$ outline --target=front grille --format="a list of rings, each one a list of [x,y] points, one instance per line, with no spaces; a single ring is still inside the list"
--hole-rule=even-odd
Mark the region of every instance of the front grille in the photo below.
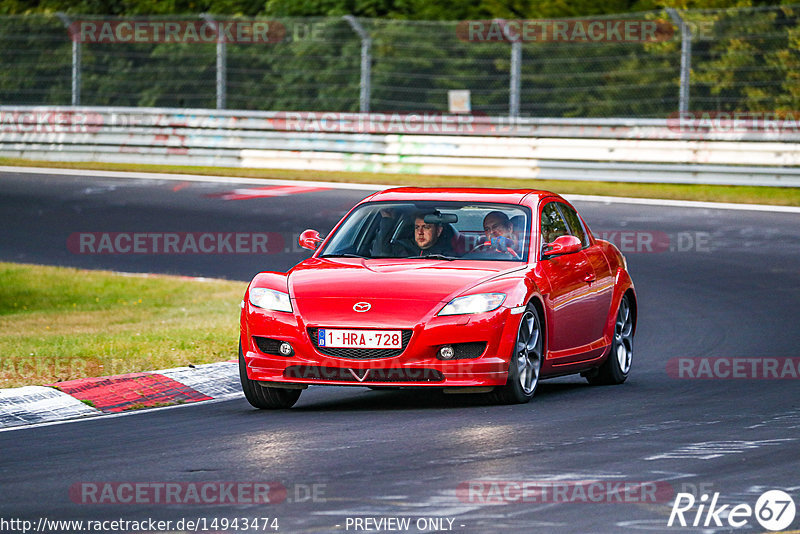
[[[388,383],[393,382],[440,382],[444,380],[443,374],[436,369],[424,368],[353,369],[333,367],[297,365],[286,368],[283,376],[286,378],[308,380],[326,380],[351,383],[370,382]]]
[[[318,328],[308,328],[307,330],[311,341],[317,351],[323,354],[336,357],[352,359],[374,359],[395,357],[401,354],[406,348],[412,336],[412,330],[401,330],[401,335],[402,349],[363,349],[341,348],[318,347]]]
[[[486,342],[467,342],[463,343],[456,343],[452,344],[454,351],[454,359],[472,359],[480,357],[483,353],[487,344]]]
[[[254,341],[260,351],[266,354],[276,355],[283,356],[279,351],[279,347],[282,342],[281,340],[258,336],[253,336]]]

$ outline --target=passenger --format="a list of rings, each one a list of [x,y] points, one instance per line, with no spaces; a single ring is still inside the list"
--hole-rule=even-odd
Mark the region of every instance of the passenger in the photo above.
[[[483,246],[490,246],[494,249],[504,252],[508,249],[515,251],[518,249],[518,241],[515,237],[510,219],[506,214],[500,211],[491,211],[485,217],[483,223],[486,239]]]

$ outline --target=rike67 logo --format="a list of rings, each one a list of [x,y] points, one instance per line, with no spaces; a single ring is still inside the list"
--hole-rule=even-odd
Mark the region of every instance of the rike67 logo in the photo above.
[[[719,492],[714,493],[710,501],[707,494],[702,495],[698,501],[691,493],[678,493],[674,502],[667,526],[718,527],[723,527],[725,521],[729,527],[738,528],[746,526],[754,516],[762,528],[772,531],[780,531],[785,529],[794,521],[796,510],[795,504],[791,496],[782,490],[769,490],[762,494],[757,500],[754,507],[744,503],[734,505],[728,504],[719,504]]]

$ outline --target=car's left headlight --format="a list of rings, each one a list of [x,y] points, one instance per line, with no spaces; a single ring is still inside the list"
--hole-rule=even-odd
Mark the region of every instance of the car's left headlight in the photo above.
[[[471,314],[487,312],[497,309],[504,301],[507,296],[503,293],[484,293],[454,298],[436,315],[442,316],[447,315],[452,315]]]
[[[249,300],[252,305],[261,308],[269,310],[288,312],[292,312],[292,308],[290,298],[287,293],[282,292],[265,288],[251,288],[249,294]]]

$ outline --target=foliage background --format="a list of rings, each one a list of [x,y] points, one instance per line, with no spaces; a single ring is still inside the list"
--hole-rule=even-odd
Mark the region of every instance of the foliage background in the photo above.
[[[285,40],[270,45],[227,44],[226,107],[230,109],[358,111],[361,40],[341,17],[348,13],[358,17],[372,38],[372,74],[371,111],[446,111],[449,89],[470,89],[473,112],[506,115],[509,106],[510,46],[506,43],[472,43],[459,40],[455,31],[459,20],[503,18],[524,19],[574,17],[670,20],[664,7],[675,6],[695,30],[692,40],[691,110],[795,112],[800,104],[800,7],[767,2],[705,0],[663,3],[650,0],[595,2],[584,0],[479,0],[431,2],[426,0],[128,0],[123,2],[51,0],[32,2],[1,0],[0,11],[0,105],[69,105],[71,96],[72,42],[56,12],[68,13],[73,20],[105,17],[197,20],[200,13],[213,13],[217,19],[264,18],[281,22],[288,29]],[[677,112],[681,43],[678,31],[672,40],[660,43],[527,43],[523,45],[521,115],[537,117],[664,117]],[[81,105],[101,106],[216,107],[216,45],[162,43],[110,44],[82,44]]]

